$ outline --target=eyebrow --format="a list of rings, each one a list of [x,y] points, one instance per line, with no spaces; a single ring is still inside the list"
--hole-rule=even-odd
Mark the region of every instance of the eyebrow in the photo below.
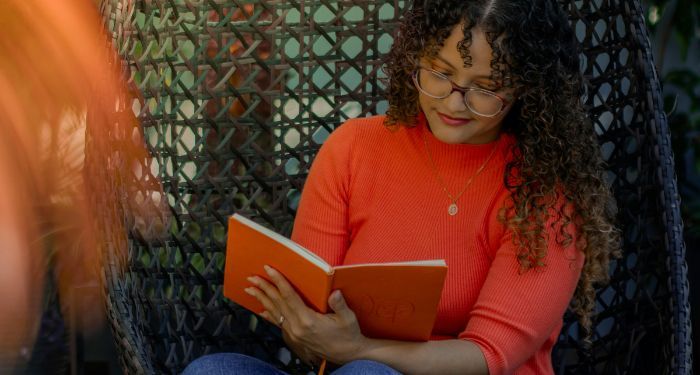
[[[448,61],[445,58],[438,54],[436,57],[440,60],[448,65],[449,65],[449,67],[455,70],[457,69]],[[487,79],[491,79],[491,76],[489,75],[478,75],[480,76],[476,76],[475,79],[481,79],[479,78]]]

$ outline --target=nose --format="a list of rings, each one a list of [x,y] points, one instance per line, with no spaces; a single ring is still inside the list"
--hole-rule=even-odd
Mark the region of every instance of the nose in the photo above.
[[[466,111],[466,105],[464,95],[464,93],[462,93],[457,90],[453,90],[451,94],[446,98],[444,100],[447,107],[451,113],[455,114],[460,113]]]

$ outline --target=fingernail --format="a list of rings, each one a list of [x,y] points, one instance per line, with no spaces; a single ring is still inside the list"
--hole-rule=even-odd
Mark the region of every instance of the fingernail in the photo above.
[[[253,276],[249,277],[248,276],[247,280],[252,283],[257,285],[258,281],[256,277],[251,277]]]
[[[271,267],[267,265],[264,265],[264,267],[265,271],[269,274],[273,272],[271,271],[273,271]]]
[[[337,290],[334,297],[335,301],[337,301],[337,302],[341,301],[342,297],[342,292],[339,290]]]
[[[253,288],[245,288],[244,290],[247,294],[252,295],[254,295],[254,293],[252,289]]]

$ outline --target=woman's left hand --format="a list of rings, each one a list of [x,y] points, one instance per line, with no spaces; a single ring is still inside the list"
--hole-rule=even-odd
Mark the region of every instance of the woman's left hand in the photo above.
[[[301,298],[285,278],[278,272],[267,265],[265,269],[273,284],[258,276],[252,276],[247,279],[256,287],[248,287],[245,291],[259,300],[265,309],[260,315],[283,330],[285,341],[302,359],[313,362],[320,358],[324,358],[335,364],[344,364],[359,357],[361,349],[365,347],[367,338],[361,333],[358,322],[354,313],[347,305],[339,290],[334,291],[330,296],[328,302],[334,313],[321,314],[306,306]]]

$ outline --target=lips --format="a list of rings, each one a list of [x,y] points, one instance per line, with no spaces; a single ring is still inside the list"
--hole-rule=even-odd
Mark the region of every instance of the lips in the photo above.
[[[452,126],[461,126],[466,124],[470,122],[472,120],[470,119],[453,118],[438,112],[438,115],[445,124]]]

